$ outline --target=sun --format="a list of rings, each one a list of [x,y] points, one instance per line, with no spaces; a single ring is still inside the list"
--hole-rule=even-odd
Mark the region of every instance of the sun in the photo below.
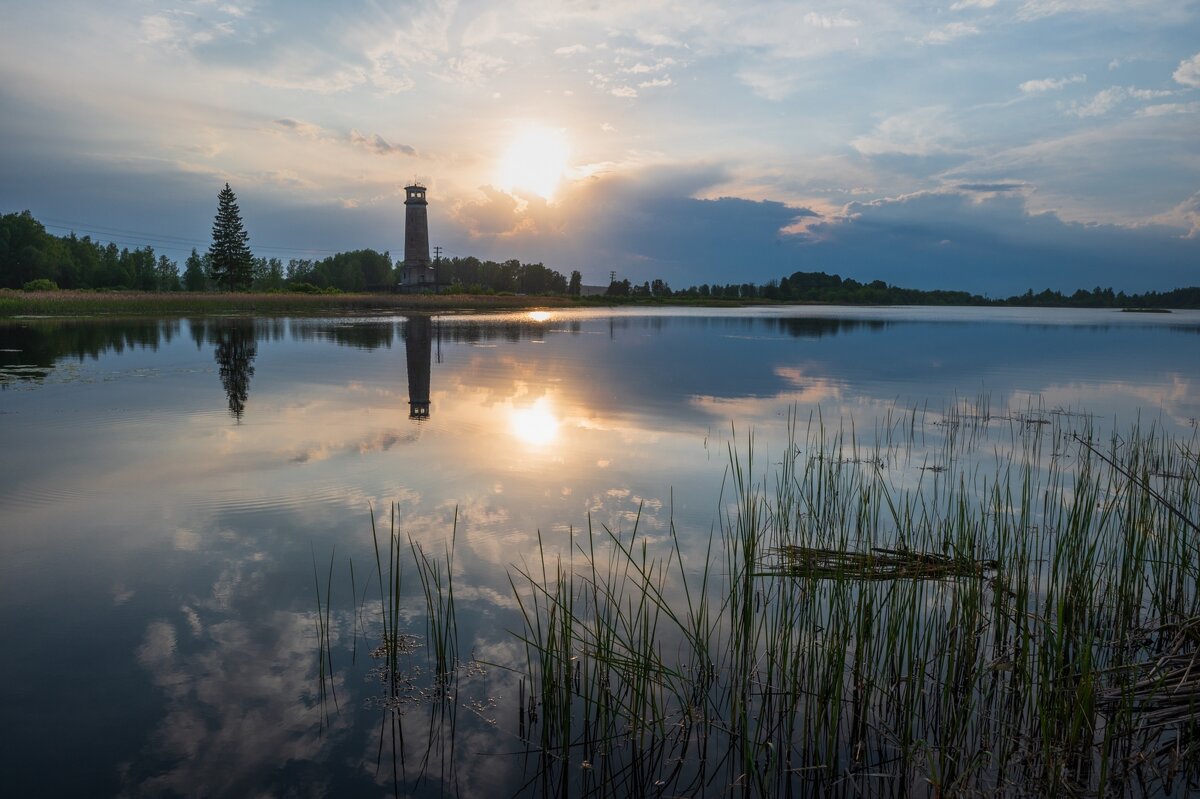
[[[532,127],[521,130],[514,138],[498,165],[497,182],[500,188],[511,193],[521,191],[531,192],[546,200],[552,199],[567,171],[569,152],[564,131],[550,128]]]

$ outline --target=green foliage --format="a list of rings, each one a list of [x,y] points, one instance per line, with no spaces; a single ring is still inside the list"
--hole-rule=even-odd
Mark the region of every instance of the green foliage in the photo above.
[[[333,288],[349,292],[376,291],[391,291],[396,283],[396,275],[389,252],[380,253],[370,248],[346,252],[342,252],[318,261],[307,259],[291,259],[282,278],[289,282],[309,283],[320,289]]]
[[[613,280],[605,293],[610,296],[629,296],[633,293],[629,279],[625,279],[619,281]]]
[[[236,198],[227,182],[218,196],[218,209],[212,229],[212,241],[208,254],[210,258],[210,277],[220,288],[228,290],[248,290],[252,284],[253,274],[253,257],[248,247],[248,234],[244,229]]]
[[[295,293],[314,294],[318,294],[322,293],[322,289],[314,284],[307,282],[296,282],[288,285],[288,291]]]
[[[568,289],[567,293],[571,296],[580,296],[582,292],[582,280],[581,273],[577,270],[572,271],[568,285]]]
[[[174,289],[178,283],[175,263],[164,257],[156,258],[152,248],[120,249],[114,244],[103,245],[93,241],[88,236],[78,237],[73,233],[62,237],[51,234],[27,211],[0,216],[0,287],[20,288],[31,281],[42,279],[53,281],[61,289],[128,288],[150,291]]]
[[[36,291],[56,291],[60,288],[54,281],[46,278],[39,278],[27,282],[22,286],[22,290],[29,292]]]
[[[285,279],[283,263],[277,258],[269,258],[262,257],[253,259],[252,288],[256,291],[283,291]]]
[[[438,282],[449,284],[458,283],[468,288],[475,287],[496,292],[508,292],[516,294],[568,294],[568,281],[562,274],[539,263],[523,264],[514,258],[503,262],[481,261],[474,257],[443,259],[438,266]]]
[[[207,253],[201,257],[194,248],[185,263],[185,269],[183,277],[183,287],[190,292],[208,291],[211,287],[208,276],[210,269],[210,259]]]

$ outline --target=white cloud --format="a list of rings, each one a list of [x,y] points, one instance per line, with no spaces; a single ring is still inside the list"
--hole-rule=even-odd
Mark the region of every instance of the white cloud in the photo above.
[[[744,68],[737,73],[737,78],[757,95],[765,99],[773,101],[780,101],[785,99],[795,91],[797,79],[793,73],[770,68]]]
[[[566,56],[580,54],[588,52],[589,48],[585,45],[581,44],[576,44],[572,45],[558,47],[553,51],[555,55],[562,56]]]
[[[673,84],[673,80],[668,76],[664,76],[664,77],[642,82],[638,84],[638,89],[657,88],[669,86]]]
[[[831,16],[818,14],[814,12],[809,12],[803,17],[805,24],[810,26],[830,30],[836,28],[845,28],[856,27],[860,25],[859,21],[846,16],[841,11],[836,15]]]
[[[619,86],[610,90],[611,95],[622,98],[636,98],[638,95],[635,88],[628,86]]]
[[[1106,114],[1122,102],[1126,96],[1125,90],[1121,87],[1110,87],[1099,92],[1088,101],[1084,102],[1074,102],[1067,109],[1067,114],[1081,118],[1089,118]]]
[[[1178,67],[1173,74],[1174,80],[1183,85],[1191,87],[1200,87],[1200,52],[1188,59],[1181,61]]]
[[[1037,93],[1060,90],[1067,85],[1086,82],[1086,74],[1076,74],[1068,77],[1038,79],[1022,82],[1018,88],[1024,93]]]
[[[992,7],[996,4],[996,0],[959,0],[951,5],[951,11],[959,11],[974,7],[986,9]]]
[[[921,44],[934,45],[942,45],[963,37],[980,34],[979,28],[967,23],[953,22],[928,32],[921,40]]]
[[[1136,99],[1156,99],[1164,97],[1173,96],[1176,92],[1168,90],[1134,89],[1132,88],[1128,90],[1129,96]]]
[[[946,119],[946,108],[939,106],[933,106],[890,116],[881,121],[871,134],[852,139],[850,145],[861,154],[870,156],[888,154],[926,156],[949,151],[951,139],[958,135],[957,128]]]
[[[1168,211],[1152,219],[1152,223],[1163,224],[1173,227],[1186,229],[1188,232],[1184,234],[1183,239],[1195,239],[1200,238],[1200,192],[1197,192],[1186,199]]]
[[[152,15],[142,18],[140,25],[141,39],[143,43],[151,45],[172,42],[178,37],[178,27],[176,23],[162,15]]]
[[[1018,11],[1018,18],[1025,20],[1031,20],[1063,13],[1097,11],[1112,7],[1113,3],[1109,0],[1027,0]]]
[[[1152,105],[1139,110],[1136,116],[1145,117],[1155,117],[1182,114],[1191,114],[1200,113],[1200,102],[1191,102],[1189,103],[1172,103]]]
[[[1067,114],[1080,118],[1087,118],[1105,115],[1127,100],[1151,100],[1173,95],[1172,91],[1164,90],[1140,89],[1115,86],[1100,91],[1092,99],[1085,102],[1073,102],[1067,108]]]
[[[677,63],[675,59],[667,57],[650,64],[639,62],[630,67],[623,68],[621,71],[629,74],[646,74],[661,71],[675,65]]]

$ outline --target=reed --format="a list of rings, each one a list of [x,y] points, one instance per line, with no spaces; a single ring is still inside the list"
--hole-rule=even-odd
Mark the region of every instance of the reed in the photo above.
[[[874,443],[864,447],[853,428],[830,430],[818,415],[803,426],[789,419],[790,440],[766,480],[755,475],[762,460],[751,441],[730,450],[718,534],[696,552],[673,529],[667,543],[652,547],[638,532],[588,531],[566,561],[549,561],[539,535],[538,561],[515,568],[510,579],[521,610],[533,735],[542,757],[542,788],[558,795],[625,793],[633,784],[681,793],[771,795],[819,790],[836,794],[921,791],[999,795],[1069,795],[1129,790],[1165,795],[1200,778],[1200,714],[1196,441],[1171,441],[1156,429],[1133,429],[1102,444],[1088,416],[1035,409],[1000,415],[979,398],[933,418],[915,411],[876,427]],[[933,468],[918,439],[937,434]]]

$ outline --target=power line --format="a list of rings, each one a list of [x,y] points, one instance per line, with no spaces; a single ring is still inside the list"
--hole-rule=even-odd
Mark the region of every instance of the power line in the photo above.
[[[156,245],[160,249],[179,251],[184,251],[188,248],[207,248],[210,242],[198,239],[94,225],[67,220],[46,217],[38,220],[47,228],[86,235],[106,237],[112,242],[137,246]],[[309,247],[293,247],[255,242],[253,245],[256,249],[299,254],[335,254],[343,251]]]

